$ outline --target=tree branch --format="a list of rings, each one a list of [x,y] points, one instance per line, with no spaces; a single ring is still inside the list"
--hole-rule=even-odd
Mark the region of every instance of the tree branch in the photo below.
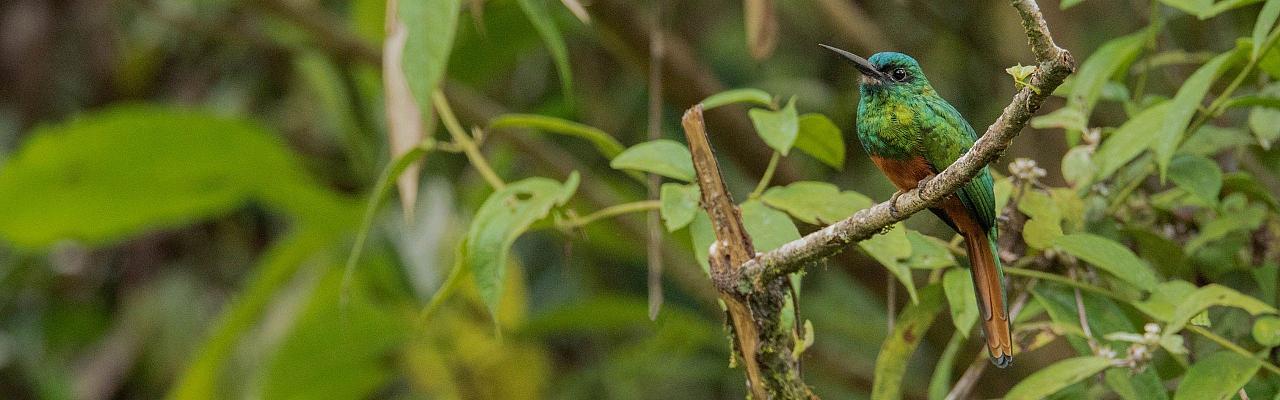
[[[744,228],[740,214],[721,178],[718,164],[709,144],[701,106],[696,104],[686,112],[682,121],[702,195],[701,205],[710,218],[717,239],[708,253],[712,279],[728,314],[735,350],[745,364],[751,398],[816,398],[799,376],[799,362],[792,352],[793,334],[781,323],[782,309],[786,301],[786,276],[841,251],[850,244],[869,238],[883,229],[950,196],[1005,150],[1047,98],[1076,67],[1072,56],[1054,43],[1038,7],[1033,0],[1013,0],[1012,4],[1018,11],[1039,67],[1028,81],[1030,85],[1019,91],[1000,116],[966,154],[927,183],[898,197],[896,217],[886,202],[858,212],[853,216],[761,255],[756,255],[751,238]]]
[[[788,288],[786,279],[775,279],[756,291],[747,292],[724,289],[733,282],[723,281],[719,278],[736,276],[742,266],[756,254],[750,235],[746,231],[739,211],[720,174],[719,167],[708,140],[701,105],[696,105],[684,114],[682,121],[701,191],[701,205],[711,219],[716,239],[709,252],[709,262],[711,273],[729,318],[737,351],[746,367],[749,388],[754,399],[795,399],[815,397],[799,376],[799,363],[792,351],[794,342],[792,333],[780,322]]]
[[[741,267],[735,285],[740,288],[750,288],[779,277],[801,270],[804,266],[842,251],[848,245],[871,237],[886,227],[939,202],[953,193],[975,176],[982,167],[999,157],[1048,97],[1076,67],[1073,57],[1054,43],[1037,5],[1031,0],[1013,0],[1013,5],[1022,17],[1031,48],[1037,59],[1038,69],[1028,80],[1039,92],[1024,87],[971,149],[953,164],[924,185],[898,197],[898,216],[894,217],[887,202],[860,211],[850,217],[753,259]]]

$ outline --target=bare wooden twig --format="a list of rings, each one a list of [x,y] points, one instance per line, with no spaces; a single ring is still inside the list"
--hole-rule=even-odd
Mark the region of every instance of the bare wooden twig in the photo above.
[[[720,175],[719,167],[708,140],[701,105],[696,105],[683,115],[682,121],[701,191],[701,205],[712,221],[716,239],[710,250],[710,269],[720,297],[726,307],[734,337],[734,342],[746,368],[749,388],[754,399],[784,398],[788,399],[811,398],[813,394],[800,378],[798,362],[792,353],[793,339],[790,331],[781,326],[781,316],[788,287],[786,279],[776,279],[749,290],[726,290],[726,285],[732,285],[742,266],[755,255],[753,243],[744,226],[740,213]]]

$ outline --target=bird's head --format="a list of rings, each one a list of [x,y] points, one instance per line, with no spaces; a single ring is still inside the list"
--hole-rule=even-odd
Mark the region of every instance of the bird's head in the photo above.
[[[913,58],[905,54],[896,52],[883,52],[877,53],[866,59],[840,49],[825,45],[820,45],[842,56],[856,67],[861,75],[859,82],[863,92],[887,92],[897,94],[932,94],[933,91],[918,62]]]

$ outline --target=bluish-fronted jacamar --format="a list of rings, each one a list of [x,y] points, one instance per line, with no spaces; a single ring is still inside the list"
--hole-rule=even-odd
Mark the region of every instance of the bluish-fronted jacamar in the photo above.
[[[860,73],[859,86],[860,97],[856,120],[858,137],[872,160],[899,190],[890,200],[892,206],[900,193],[914,188],[949,166],[972,147],[977,139],[975,131],[959,112],[933,89],[916,60],[902,53],[882,52],[865,59],[845,51],[824,45],[852,62]],[[995,365],[1002,368],[1012,363],[1012,343],[1001,266],[996,247],[997,229],[992,177],[985,166],[979,174],[954,194],[929,209],[964,238],[971,264],[971,270],[989,353]]]

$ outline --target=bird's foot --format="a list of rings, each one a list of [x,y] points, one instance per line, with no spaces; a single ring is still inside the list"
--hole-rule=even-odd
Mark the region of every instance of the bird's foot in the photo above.
[[[924,186],[928,184],[932,179],[936,177],[936,174],[931,173],[919,180],[916,187],[917,188],[922,190]]]
[[[889,208],[891,216],[895,219],[899,219],[899,213],[898,209],[896,205],[898,198],[903,192],[902,190],[897,190],[899,191],[895,191],[889,200]]]

